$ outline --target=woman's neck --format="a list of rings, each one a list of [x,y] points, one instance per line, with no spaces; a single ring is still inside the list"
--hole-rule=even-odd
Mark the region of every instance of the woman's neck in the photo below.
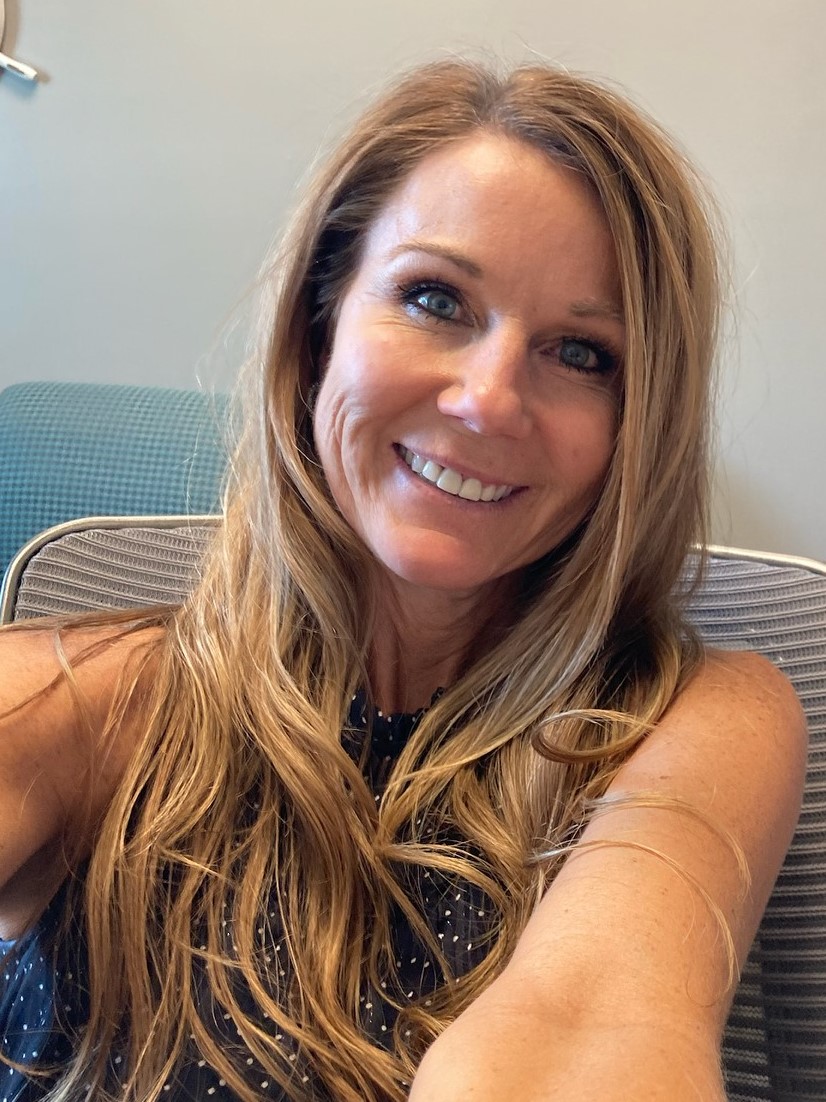
[[[410,586],[395,580],[382,586],[377,604],[369,670],[373,697],[378,707],[386,713],[411,712],[428,705],[437,689],[450,686],[460,675],[469,656],[495,623],[501,623],[514,597],[514,585],[501,581],[484,591],[462,594]]]

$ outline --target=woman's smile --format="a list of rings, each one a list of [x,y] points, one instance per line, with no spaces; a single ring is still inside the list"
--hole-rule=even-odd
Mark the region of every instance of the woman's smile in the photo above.
[[[504,483],[485,481],[470,474],[463,473],[454,466],[440,463],[424,454],[397,444],[397,453],[412,473],[444,493],[466,501],[487,503],[498,502],[510,496],[518,487]]]

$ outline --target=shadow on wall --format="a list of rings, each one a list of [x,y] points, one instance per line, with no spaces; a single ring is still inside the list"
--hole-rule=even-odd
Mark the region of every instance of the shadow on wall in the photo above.
[[[805,519],[796,514],[792,497],[785,499],[777,492],[763,492],[758,480],[750,475],[745,466],[738,466],[730,460],[718,465],[713,474],[712,495],[712,542],[747,549],[784,553],[826,560],[826,548],[811,548],[811,533],[806,532]],[[784,500],[788,501],[788,508],[780,509]]]

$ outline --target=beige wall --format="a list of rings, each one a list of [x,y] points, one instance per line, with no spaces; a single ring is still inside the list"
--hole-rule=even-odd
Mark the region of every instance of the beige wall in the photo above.
[[[11,53],[43,69],[49,80],[34,88],[0,77],[0,386],[27,379],[71,379],[191,386],[227,386],[242,339],[218,340],[219,329],[242,296],[318,145],[338,130],[374,87],[400,67],[446,51],[484,50],[516,61],[534,54],[614,78],[676,133],[715,184],[734,238],[734,327],[726,347],[721,406],[716,538],[723,541],[826,558],[826,393],[823,324],[826,313],[826,153],[825,0],[451,0],[305,0],[298,4],[256,0],[8,0]]]

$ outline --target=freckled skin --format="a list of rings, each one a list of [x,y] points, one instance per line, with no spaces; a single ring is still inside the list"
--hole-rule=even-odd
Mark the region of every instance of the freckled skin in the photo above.
[[[329,485],[342,514],[367,544],[407,606],[431,607],[437,593],[487,604],[495,583],[550,551],[575,527],[595,500],[611,459],[617,427],[614,377],[577,371],[559,358],[559,341],[569,337],[593,339],[623,351],[624,329],[620,316],[583,316],[571,304],[610,303],[620,312],[617,272],[610,234],[595,197],[572,171],[555,165],[531,147],[498,137],[477,136],[427,157],[397,190],[369,232],[362,262],[343,301],[316,408],[315,438]],[[494,505],[466,503],[433,489],[411,474],[397,454],[399,444],[482,481],[518,487],[509,499]],[[462,298],[453,318],[437,317],[400,297],[400,286],[409,280],[447,282]],[[478,272],[440,254],[447,250],[468,260]]]

